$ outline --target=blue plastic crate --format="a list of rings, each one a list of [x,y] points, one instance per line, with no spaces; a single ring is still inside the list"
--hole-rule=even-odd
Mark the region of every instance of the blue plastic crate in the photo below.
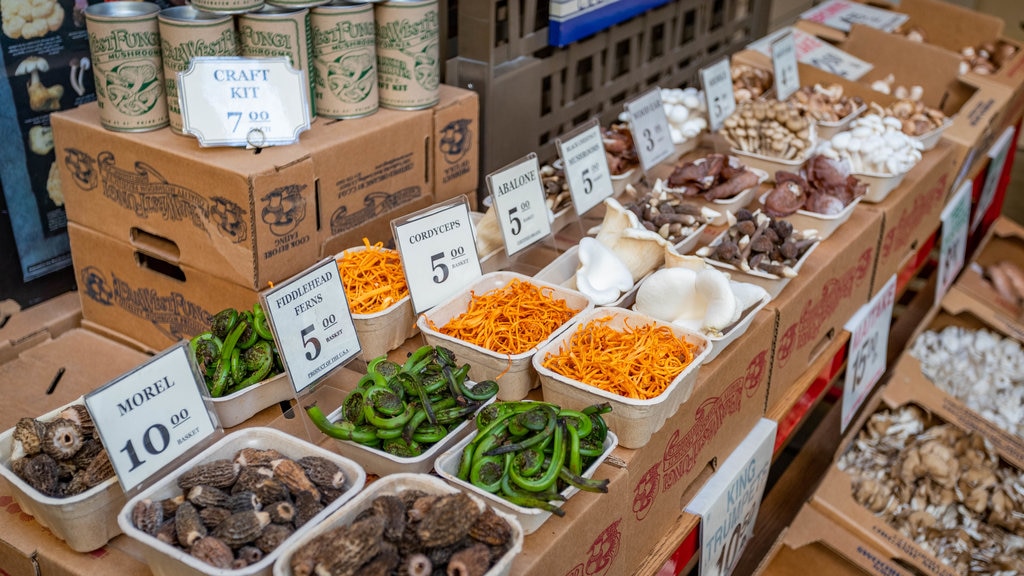
[[[550,0],[549,45],[561,47],[606,29],[616,24],[630,19],[650,9],[669,3],[672,0]]]

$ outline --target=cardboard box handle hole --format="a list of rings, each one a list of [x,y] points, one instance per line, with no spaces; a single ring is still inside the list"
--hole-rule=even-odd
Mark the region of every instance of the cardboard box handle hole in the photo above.
[[[171,239],[155,234],[148,232],[137,227],[132,227],[130,231],[130,243],[139,250],[161,258],[166,261],[177,262],[180,260],[180,251],[176,243]]]
[[[185,282],[186,278],[182,269],[178,266],[154,256],[135,250],[134,255],[136,262],[139,266],[181,282]]]

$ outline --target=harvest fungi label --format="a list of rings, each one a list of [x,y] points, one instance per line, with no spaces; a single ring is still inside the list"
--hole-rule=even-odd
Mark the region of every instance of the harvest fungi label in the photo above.
[[[871,301],[860,308],[846,324],[844,328],[851,333],[849,345],[849,357],[844,385],[841,412],[841,430],[844,431],[882,376],[886,368],[889,330],[895,301],[896,283],[896,276],[893,275]]]
[[[938,275],[936,290],[936,302],[940,301],[954,281],[963,267],[965,261],[969,229],[971,205],[972,180],[968,180],[963,183],[944,209],[941,215],[941,242]]]
[[[830,0],[799,15],[801,19],[812,21],[840,31],[849,32],[853,24],[861,24],[890,33],[909,19],[908,15],[895,12],[858,3],[851,0]]]
[[[416,314],[431,308],[467,286],[482,275],[467,203],[464,195],[438,205],[432,206],[404,218],[392,221],[393,234],[400,255],[414,310]]]
[[[541,182],[536,154],[532,152],[523,158],[487,176],[487,183],[504,241],[506,252],[510,257],[551,235],[551,226],[543,188]]]
[[[205,382],[197,376],[198,371],[187,351],[187,342],[181,342],[153,358],[148,362],[85,396],[85,405],[92,416],[124,492],[129,492],[154,476],[177,459],[204,447],[219,427],[206,405]]]
[[[599,120],[595,118],[580,128],[570,133],[563,139],[556,139],[555,144],[563,165],[574,207],[578,215],[583,215],[612,195],[614,191],[603,143]]]
[[[297,394],[301,392],[353,358],[360,352],[360,346],[344,291],[336,261],[330,258],[260,295],[287,371]]]
[[[178,85],[183,127],[183,132],[195,135],[202,146],[245,146],[258,148],[296,143],[301,132],[310,129],[310,113],[305,73],[292,67],[287,57],[270,58],[220,57],[196,57],[188,70],[178,73]]]
[[[722,126],[725,120],[735,112],[736,104],[731,75],[731,67],[728,57],[723,59],[708,67],[700,70],[700,76],[706,99],[709,118],[709,127],[712,132],[718,131]]]
[[[771,53],[777,98],[784,101],[794,94],[800,87],[795,40],[793,34],[785,34],[771,43]]]
[[[746,545],[753,535],[754,526],[767,481],[778,424],[771,420],[761,419],[736,449],[725,461],[691,502],[686,506],[685,511],[700,516],[701,555],[700,576],[724,576],[732,573]]]
[[[646,172],[670,156],[674,151],[674,145],[672,141],[668,122],[660,96],[660,89],[656,86],[635,98],[626,102],[624,107],[630,118],[630,127],[633,137],[635,146],[642,165],[642,169]]]

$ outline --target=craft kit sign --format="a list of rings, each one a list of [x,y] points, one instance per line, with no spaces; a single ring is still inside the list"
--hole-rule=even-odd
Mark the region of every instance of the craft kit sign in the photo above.
[[[130,372],[107,384],[84,397],[86,406],[93,419],[123,489],[127,493],[138,487],[178,459],[204,446],[220,428],[216,418],[208,409],[204,392],[205,384],[188,353],[187,342],[183,341]]]
[[[551,223],[548,216],[544,190],[541,181],[536,154],[531,153],[521,159],[487,176],[486,181],[502,234],[507,255],[512,256],[551,235]]]
[[[300,393],[357,355],[361,350],[347,301],[337,264],[333,258],[329,258],[289,280],[261,294],[262,304],[272,328],[284,363],[296,393]]]
[[[841,428],[844,432],[857,411],[873,390],[885,371],[889,330],[895,301],[896,283],[896,276],[893,275],[871,301],[860,308],[846,324],[844,328],[851,333],[849,345],[849,357],[844,385],[841,413]]]
[[[725,58],[706,68],[700,70],[700,77],[707,103],[710,131],[715,132],[721,129],[726,119],[733,114],[736,108],[736,104],[732,81],[729,58]]]
[[[267,58],[233,57],[196,57],[188,70],[178,73],[178,87],[184,133],[196,135],[201,146],[235,146],[262,147],[291,144],[298,141],[299,134],[310,127],[310,112],[307,82],[303,71],[293,68],[286,56]]]
[[[661,89],[655,86],[639,96],[626,102],[624,107],[629,116],[631,130],[636,150],[640,160],[642,169],[647,172],[658,164],[671,156],[675,149],[671,136],[671,132],[661,99]]]
[[[469,212],[469,206],[464,195],[444,203],[427,208],[404,218],[392,221],[392,229],[409,289],[414,311],[419,313],[435,306],[479,278],[482,274]]]
[[[940,301],[954,281],[963,267],[965,261],[970,222],[972,181],[967,179],[960,187],[944,209],[941,215],[941,242],[938,275],[936,290],[936,302]]]
[[[746,545],[753,536],[755,522],[768,478],[778,423],[762,418],[694,498],[685,508],[686,512],[700,516],[701,557],[700,576],[725,576],[732,573]]]
[[[582,215],[602,203],[604,199],[611,196],[614,191],[603,143],[600,122],[596,118],[562,138],[556,139],[555,144],[563,164],[570,194],[577,214]]]

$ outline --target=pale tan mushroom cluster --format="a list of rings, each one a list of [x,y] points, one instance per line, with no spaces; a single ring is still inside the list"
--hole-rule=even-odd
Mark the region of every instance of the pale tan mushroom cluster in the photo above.
[[[951,425],[931,420],[917,407],[905,407],[892,411],[880,411],[871,417],[849,450],[841,456],[837,466],[850,475],[854,498],[860,503],[960,574],[1008,574],[1024,572],[1024,474],[1002,462],[989,443],[982,436],[967,433]]]
[[[758,99],[773,86],[773,75],[771,71],[742,64],[736,64],[731,67],[731,74],[736,102],[741,102]]]
[[[906,86],[901,84],[897,84],[895,76],[890,73],[883,78],[873,81],[870,86],[872,90],[886,94],[892,95],[899,99],[908,99],[916,101],[920,101],[923,97],[923,87],[919,85]]]
[[[547,208],[552,212],[556,214],[568,208],[572,205],[572,201],[567,179],[563,168],[561,162],[557,162],[555,165],[547,164],[541,166],[540,173],[545,194]]]
[[[765,101],[750,101],[739,103],[735,113],[725,120],[722,133],[734,148],[742,151],[770,157],[791,160],[803,157],[813,144],[813,127],[811,121],[793,104],[773,100]]]
[[[836,84],[830,84],[824,85],[817,83],[812,86],[806,85],[800,88],[789,100],[800,109],[805,111],[806,115],[818,122],[837,122],[848,116],[864,104],[863,99],[845,94],[842,85]]]
[[[1012,58],[1017,50],[1015,46],[1002,40],[983,42],[977,47],[969,46],[962,48],[960,53],[961,57],[960,74],[971,72],[983,75],[989,75],[994,73],[1002,67],[1003,63]]]
[[[916,137],[921,136],[939,128],[949,119],[942,111],[924,104],[918,100],[906,98],[884,107],[874,101],[871,105],[871,111],[881,116],[898,118],[902,123],[902,131],[905,135]]]

